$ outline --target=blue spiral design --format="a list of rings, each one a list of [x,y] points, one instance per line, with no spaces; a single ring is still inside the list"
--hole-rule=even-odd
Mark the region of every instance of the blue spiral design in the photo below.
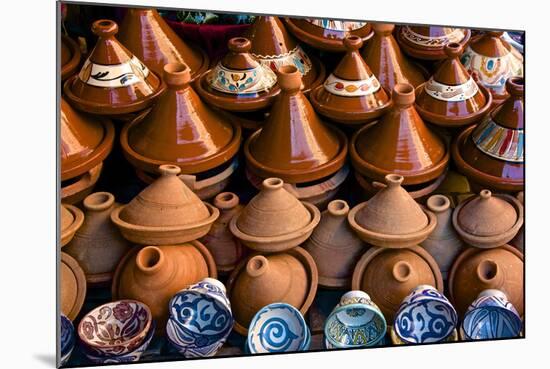
[[[287,351],[299,336],[293,332],[291,330],[286,321],[279,317],[272,317],[267,319],[260,329],[259,333],[260,341],[264,349],[270,352],[283,352]]]

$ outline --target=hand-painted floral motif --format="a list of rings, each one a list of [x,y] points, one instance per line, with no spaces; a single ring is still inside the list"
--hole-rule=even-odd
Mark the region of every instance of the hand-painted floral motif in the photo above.
[[[346,97],[365,96],[370,95],[378,91],[382,87],[375,75],[372,75],[368,78],[364,80],[354,81],[344,80],[337,77],[333,74],[330,74],[324,84],[324,88],[329,92],[336,95]]]
[[[308,22],[319,27],[332,30],[339,31],[352,31],[363,27],[367,25],[367,22],[360,22],[346,21],[326,19],[307,19]]]
[[[85,83],[92,86],[110,88],[122,87],[129,86],[144,80],[149,74],[149,70],[135,55],[133,58],[123,63],[115,65],[106,65],[96,64],[87,59],[79,74],[79,78]]]
[[[252,54],[259,62],[265,66],[269,67],[273,72],[277,71],[280,67],[289,65],[294,66],[299,70],[302,75],[306,75],[310,71],[312,67],[311,61],[307,55],[300,46],[296,46],[295,48],[287,53],[273,56],[267,55]]]
[[[488,155],[502,160],[521,163],[524,162],[524,129],[512,129],[501,126],[494,122],[490,116],[476,127],[472,135],[473,142],[481,151]]]
[[[241,71],[237,70],[232,70],[225,67],[220,62],[208,76],[208,82],[211,87],[221,92],[232,94],[242,94],[255,93],[267,91],[275,85],[276,81],[276,74],[269,68],[260,63],[255,69]]]
[[[435,81],[433,77],[425,84],[424,90],[425,88],[426,93],[436,99],[449,102],[456,102],[468,100],[476,95],[480,91],[475,81],[470,77],[466,83],[459,85],[455,85],[453,86],[440,83]]]
[[[413,31],[409,26],[403,26],[400,30],[402,36],[406,39],[412,43],[428,48],[443,48],[446,44],[454,42],[460,43],[464,39],[465,35],[465,30],[457,28],[453,28],[451,32],[445,35],[435,37],[422,35],[418,33]]]

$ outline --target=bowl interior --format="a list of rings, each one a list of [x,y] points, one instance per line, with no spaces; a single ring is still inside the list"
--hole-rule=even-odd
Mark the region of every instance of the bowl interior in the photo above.
[[[386,334],[386,324],[383,316],[369,305],[357,303],[337,307],[333,313],[329,316],[325,324],[324,332],[329,342],[334,346],[347,347],[369,346],[377,343]]]
[[[406,342],[413,343],[424,343],[439,342],[445,339],[452,333],[456,326],[458,317],[455,310],[448,302],[434,298],[432,299],[426,299],[403,305],[397,313],[394,323],[394,329],[399,338]]]
[[[467,338],[476,340],[480,339],[511,338],[519,336],[522,328],[521,320],[516,313],[503,307],[492,306],[476,308],[466,313],[462,325],[462,329]]]

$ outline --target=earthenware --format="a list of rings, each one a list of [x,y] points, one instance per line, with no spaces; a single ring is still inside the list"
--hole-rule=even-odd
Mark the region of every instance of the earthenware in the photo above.
[[[462,323],[461,328],[461,336],[463,340],[482,340],[487,339],[510,338],[518,337],[522,330],[523,323],[517,311],[511,302],[507,298],[505,293],[496,289],[488,289],[481,292],[475,301],[469,306]]]
[[[517,248],[517,249],[523,253],[524,251],[524,231],[525,233],[524,225],[522,225],[522,226],[516,235],[510,242],[510,244]],[[516,195],[517,200],[523,205],[524,205],[524,192],[522,191]]]
[[[356,206],[348,213],[348,220],[351,227],[362,240],[370,244],[386,248],[401,248],[414,246],[424,241],[437,225],[437,219],[434,213],[424,208],[413,199],[401,185],[404,177],[394,174],[388,174],[385,179],[387,185],[374,195],[371,199]]]
[[[79,47],[77,43],[69,37],[63,34],[61,36],[61,82],[72,76],[76,71],[80,62],[81,56],[81,52]]]
[[[115,37],[118,31],[118,25],[111,20],[103,19],[93,22],[92,31],[99,39],[79,73],[66,81],[63,88],[66,97],[73,106],[82,111],[100,115],[110,115],[114,116],[137,112],[150,106],[165,88],[160,79],[155,73],[149,70],[145,64],[123,46]]]
[[[304,315],[313,302],[317,290],[318,274],[314,260],[302,247],[297,247],[282,253],[261,255],[256,253],[251,255],[246,259],[240,262],[230,276],[227,283],[229,300],[230,299],[235,320],[234,329],[237,333],[246,336],[251,321],[254,316],[262,307],[274,302],[287,303],[298,309]]]
[[[347,216],[350,209],[345,200],[333,200],[328,205],[327,210],[322,213],[320,222],[303,246],[311,255],[315,261],[319,272],[319,285],[330,288],[345,288],[350,286],[353,268],[358,260],[365,250],[366,244],[359,239],[348,223]]]
[[[388,95],[359,53],[363,43],[360,37],[351,35],[344,38],[343,42],[346,53],[334,70],[325,81],[323,85],[314,89],[310,95],[311,103],[319,113],[334,121],[344,124],[355,125],[363,124],[375,120],[390,108],[391,102]]]
[[[60,351],[59,349],[60,357],[60,361],[59,365],[62,366],[66,364],[70,357],[73,351],[76,342],[75,337],[75,332],[74,327],[70,319],[61,313],[60,318]]]
[[[420,285],[413,289],[411,293],[403,300],[395,317],[393,328],[398,338],[406,343],[432,343],[445,341],[454,332],[458,322],[458,317],[454,308],[445,296],[432,286],[428,285]]]
[[[392,345],[407,345],[411,343],[409,343],[404,341],[399,338],[395,331],[393,327],[390,327],[389,332],[390,337]],[[442,342],[457,342],[458,340],[458,333],[457,329],[454,329],[451,333],[445,340],[441,341]]]
[[[78,262],[69,255],[61,251],[60,278],[59,292],[60,296],[60,311],[71,320],[76,319],[84,303],[87,288],[85,275]]]
[[[60,209],[60,217],[61,221],[60,234],[60,240],[61,247],[67,245],[73,238],[78,229],[81,227],[84,221],[84,213],[78,208],[74,206],[67,204],[61,204]]]
[[[77,231],[72,241],[65,247],[64,251],[76,259],[86,274],[86,278],[88,285],[96,285],[110,282],[114,272],[120,260],[129,249],[130,243],[124,239],[116,226],[111,222],[110,213],[121,204],[116,203],[113,194],[106,192],[96,192],[86,197],[83,202],[83,206],[85,210],[85,215],[83,225]]]
[[[324,330],[325,337],[331,348],[346,348],[376,346],[383,339],[386,333],[386,321],[377,305],[373,302],[368,294],[359,290],[354,290],[348,292],[343,295],[339,303],[333,310],[325,321]]]
[[[416,287],[423,284],[434,286],[439,292],[443,292],[443,283],[440,271],[435,260],[421,246],[413,246],[406,249],[388,249],[376,247],[372,247],[364,254],[355,267],[352,279],[352,289],[367,291],[384,315],[387,321],[393,322],[395,314],[404,298]]]
[[[166,328],[167,337],[172,346],[182,355],[187,358],[196,357],[213,357],[225,342],[233,327],[233,320],[230,303],[226,295],[225,286],[218,280],[211,278],[206,278],[201,281],[175,294],[168,304],[169,316]]]
[[[265,306],[258,311],[253,318],[248,329],[247,342],[248,349],[250,354],[265,353],[278,353],[302,351],[308,351],[311,338],[308,327],[303,316],[298,309],[286,303],[272,303]]]
[[[459,236],[469,245],[481,248],[492,248],[501,246],[513,239],[520,229],[523,223],[523,206],[517,199],[509,195],[499,194],[493,194],[488,190],[482,190],[478,196],[471,197],[458,205],[455,210],[452,217],[453,225]]]
[[[181,171],[178,166],[166,164],[159,166],[161,176],[141,192],[129,203],[113,210],[111,214],[111,219],[120,229],[124,237],[129,241],[141,244],[160,245],[182,243],[197,239],[207,234],[213,223],[219,217],[219,210],[206,202],[202,202],[177,176]]]
[[[468,29],[434,26],[410,26],[406,25],[400,27],[397,34],[397,39],[403,51],[414,58],[428,60],[438,60],[447,58],[444,48],[447,44],[453,42],[458,43],[463,46],[467,44],[471,36],[471,31]]]
[[[76,204],[81,202],[85,197],[91,193],[101,174],[103,166],[104,164],[100,163],[82,175],[61,183],[61,188],[60,195],[62,203],[67,204]]]

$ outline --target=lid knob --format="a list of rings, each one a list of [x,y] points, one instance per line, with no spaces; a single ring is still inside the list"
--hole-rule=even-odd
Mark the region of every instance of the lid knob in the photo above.
[[[145,273],[150,274],[156,272],[161,266],[164,260],[164,255],[161,249],[155,246],[146,246],[137,253],[136,258],[136,265],[139,270]]]
[[[302,82],[301,74],[295,66],[291,65],[287,65],[281,67],[276,71],[278,83],[282,90],[291,92],[300,90]]]
[[[396,262],[392,270],[392,274],[395,279],[399,282],[405,282],[411,277],[412,273],[412,267],[408,262],[404,261],[400,261]]]
[[[481,282],[487,284],[492,282],[497,279],[499,273],[499,269],[498,265],[494,260],[487,259],[480,262],[477,268],[476,272],[477,276]]]
[[[92,32],[99,37],[105,38],[113,36],[118,33],[118,25],[114,21],[106,19],[101,19],[94,22],[92,26]]]
[[[411,84],[407,83],[397,83],[392,91],[392,99],[396,105],[404,107],[409,106],[413,104],[415,100],[415,95],[414,88]]]
[[[214,202],[214,206],[215,206],[220,209],[231,209],[235,207],[239,204],[239,199],[237,195],[231,192],[222,192],[215,197]]]
[[[251,41],[244,37],[233,37],[235,38],[231,38],[228,42],[228,47],[231,52],[238,53],[247,53],[251,48]]]
[[[249,260],[246,266],[246,271],[249,276],[254,277],[258,277],[265,273],[267,271],[268,265],[268,259],[261,255],[256,255]]]
[[[484,189],[485,190],[481,190],[480,194],[480,198],[483,200],[487,200],[491,198],[492,194],[490,190]]]
[[[374,23],[373,22],[372,27],[375,33],[384,35],[388,35],[392,33],[395,27],[395,25],[390,23]]]
[[[109,208],[113,205],[115,200],[114,195],[108,192],[97,192],[89,195],[83,200],[83,205],[87,210],[96,211],[101,211]]]
[[[385,176],[386,185],[387,184],[389,188],[396,187],[400,187],[404,180],[404,177],[400,175],[396,174],[389,174]]]
[[[175,176],[179,174],[180,174],[181,170],[178,166],[169,164],[164,164],[159,166],[159,171],[162,176]]]
[[[507,92],[511,95],[518,96],[523,96],[524,94],[524,78],[522,77],[510,77],[506,82],[506,88]]]
[[[343,200],[333,200],[328,204],[327,209],[329,213],[335,216],[345,216],[348,214],[349,210],[349,205]]]
[[[456,42],[451,42],[447,44],[446,44],[444,48],[445,54],[450,58],[459,58],[463,51],[463,49],[462,45]]]
[[[282,179],[273,177],[272,178],[268,178],[263,181],[262,184],[263,189],[268,190],[274,190],[282,188],[284,183]]]
[[[446,211],[450,206],[450,201],[446,196],[437,194],[439,195],[433,195],[429,197],[427,201],[427,205],[430,210],[434,212],[439,213]]]
[[[177,63],[169,63],[164,66],[163,78],[166,84],[170,86],[183,86],[189,83],[191,77],[190,68],[185,64],[175,62]]]
[[[355,51],[359,50],[363,45],[363,41],[359,36],[355,35],[347,35],[343,40],[343,44],[346,49],[348,52]]]

